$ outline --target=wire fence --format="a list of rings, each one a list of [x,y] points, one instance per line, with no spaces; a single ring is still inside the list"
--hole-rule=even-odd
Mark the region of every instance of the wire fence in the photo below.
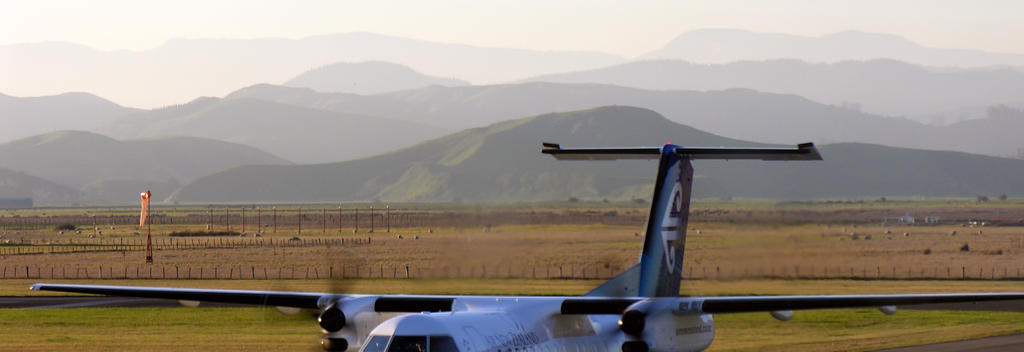
[[[294,237],[289,239],[277,238],[258,238],[221,237],[217,238],[153,238],[152,243],[153,250],[194,250],[217,249],[310,247],[356,246],[374,243],[372,237],[348,238],[302,238]],[[86,239],[42,240],[22,239],[0,244],[0,256],[82,253],[87,252],[121,252],[144,251],[146,246],[146,240],[142,238],[121,238],[119,239]]]
[[[155,225],[199,225],[209,230],[226,229],[230,231],[275,233],[279,231],[318,232],[359,232],[388,231],[393,227],[414,228],[437,227],[469,227],[530,224],[585,224],[634,225],[642,222],[646,215],[646,211],[614,210],[587,210],[537,211],[526,209],[512,209],[470,211],[464,210],[433,210],[347,207],[283,208],[232,207],[216,208],[211,207],[205,209],[195,208],[172,210],[165,213],[155,211],[149,215],[149,222]],[[100,231],[107,226],[114,227],[136,225],[140,222],[138,213],[124,210],[112,210],[94,214],[70,214],[0,215],[0,232],[25,231],[52,229],[61,224],[72,224],[87,233]]]
[[[35,264],[31,265],[9,265],[0,267],[0,279],[101,279],[124,280],[141,279],[182,280],[310,280],[337,279],[527,279],[550,280],[607,280],[621,272],[624,268],[597,266],[557,266],[491,265],[444,267],[418,267],[410,265],[287,265],[276,266],[256,265],[126,265],[70,264],[61,265]],[[1024,280],[1021,267],[993,266],[923,267],[842,266],[822,267],[800,271],[798,267],[739,267],[700,266],[683,268],[683,280],[735,280],[758,279],[809,280]]]

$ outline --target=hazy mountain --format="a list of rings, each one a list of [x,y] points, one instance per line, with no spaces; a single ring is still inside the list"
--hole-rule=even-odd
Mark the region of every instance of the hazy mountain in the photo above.
[[[198,96],[222,96],[239,87],[266,82],[283,82],[310,69],[338,62],[385,61],[404,65],[424,74],[441,77],[455,77],[477,83],[494,83],[544,74],[600,67],[621,63],[624,59],[612,55],[588,52],[546,51],[478,47],[418,40],[364,33],[349,33],[292,39],[271,38],[251,39],[174,39],[157,48],[140,51],[102,51],[71,43],[53,42],[26,44],[0,45],[0,67],[16,69],[5,70],[0,85],[0,91],[18,95],[43,95],[69,91],[88,91],[127,105],[151,108],[190,100]]]
[[[605,107],[590,110],[549,114],[494,124],[486,127],[470,129],[390,153],[364,159],[332,164],[277,166],[242,166],[195,180],[178,191],[172,198],[181,202],[342,201],[378,199],[385,201],[513,201],[564,200],[570,197],[590,199],[648,197],[657,166],[647,161],[589,162],[559,162],[539,152],[541,141],[551,141],[574,147],[658,145],[664,141],[696,146],[753,146],[758,144],[725,138],[672,122],[652,111],[630,107]],[[863,197],[882,196],[972,196],[980,194],[1024,194],[1024,179],[1006,176],[1024,173],[1024,160],[1005,159],[951,152],[924,151],[860,144],[840,144],[821,147],[826,162],[696,161],[696,195],[781,198]]]
[[[142,180],[153,184],[184,183],[197,177],[239,165],[250,164],[288,164],[289,162],[254,148],[215,140],[190,137],[175,137],[155,139],[120,141],[93,133],[77,131],[61,131],[17,140],[0,145],[0,165],[15,170],[26,172],[65,185],[77,188],[110,180]],[[137,199],[137,193],[132,193],[130,199]]]
[[[445,130],[416,123],[389,119],[383,117],[334,112],[254,99],[231,99],[201,98],[186,104],[132,114],[101,129],[106,134],[119,138],[170,136],[183,135],[216,139],[251,146],[296,162],[308,163],[341,161],[372,155],[412,144],[445,134]]]
[[[820,104],[795,95],[756,92],[748,89],[730,89],[719,91],[658,91],[597,84],[576,84],[531,82],[519,84],[461,87],[434,87],[368,96],[318,93],[311,90],[267,85],[252,86],[232,93],[227,99],[251,98],[322,109],[383,116],[444,126],[454,129],[484,125],[523,116],[530,116],[550,112],[579,110],[605,105],[625,105],[647,108],[663,114],[671,120],[720,135],[761,142],[791,144],[811,140],[823,143],[854,142],[927,149],[951,150],[1000,156],[1014,155],[1024,144],[1015,134],[1019,129],[1012,118],[974,124],[978,129],[968,131],[956,126],[932,126],[905,119],[867,114],[852,108]]]
[[[453,128],[481,126],[518,117],[563,111],[572,111],[606,105],[626,105],[653,109],[675,121],[720,135],[772,143],[795,143],[808,140],[883,143],[902,140],[919,133],[923,125],[908,120],[865,114],[857,111],[819,104],[797,96],[764,93],[743,89],[701,92],[697,91],[657,91],[596,84],[568,84],[535,82],[519,84],[461,87],[434,87],[369,96],[342,94],[322,94],[307,90],[263,85],[246,88],[229,95],[229,100],[243,97],[268,100],[335,111],[348,111],[362,114],[386,116]]]
[[[1024,159],[1024,138],[1021,138],[1021,131],[1024,131],[1024,109],[1004,106],[996,106],[987,108],[984,118],[965,121],[940,128],[932,128],[931,142],[935,149],[960,150],[999,156],[1014,156]]]
[[[82,201],[84,197],[81,191],[65,186],[34,176],[0,167],[0,197],[25,197],[32,198],[34,206],[47,205],[67,205],[77,203]]]
[[[90,204],[131,204],[139,202],[139,193],[146,190],[151,191],[153,197],[157,200],[165,199],[182,186],[177,180],[151,180],[129,179],[103,179],[91,183],[81,188]]]
[[[1002,68],[948,71],[936,71],[905,63],[886,59],[867,61],[847,61],[829,64],[814,64],[796,60],[746,61],[727,64],[698,64],[677,60],[659,60],[634,62],[605,68],[536,77],[528,81],[572,83],[600,83],[647,89],[668,90],[718,90],[732,88],[747,88],[765,92],[799,95],[821,103],[854,107],[870,113],[892,116],[920,117],[919,121],[924,123],[954,121],[957,115],[944,116],[940,113],[970,106],[985,106],[1024,101],[1024,72]]]
[[[897,35],[847,31],[816,37],[771,33],[762,33],[736,29],[703,29],[687,32],[675,38],[662,48],[641,56],[640,59],[681,59],[698,63],[712,63],[717,64],[748,60],[797,59],[812,62],[836,62],[850,60],[870,60],[880,58],[888,58],[928,66],[973,67],[998,66],[1024,66],[1024,55],[995,53],[974,50],[944,49],[925,47]]]
[[[461,86],[470,85],[466,81],[429,76],[417,72],[405,66],[391,63],[376,61],[357,63],[337,63],[317,68],[303,73],[285,82],[285,86],[308,88],[321,92],[370,94],[419,88],[435,85],[446,86]]]
[[[104,99],[88,93],[67,93],[53,96],[29,97],[16,97],[0,94],[0,127],[0,143],[33,135],[67,129],[86,130],[94,129],[130,112],[136,111],[136,109],[126,108]],[[6,77],[0,81],[7,81]]]

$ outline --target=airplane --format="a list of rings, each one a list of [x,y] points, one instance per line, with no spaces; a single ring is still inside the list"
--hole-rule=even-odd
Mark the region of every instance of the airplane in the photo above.
[[[92,294],[172,299],[188,302],[202,301],[313,309],[319,310],[318,323],[324,334],[321,343],[325,350],[375,352],[421,351],[442,352],[473,351],[508,352],[620,351],[625,352],[668,351],[701,351],[711,346],[715,333],[713,314],[764,312],[781,321],[792,319],[794,310],[874,307],[886,314],[894,314],[896,306],[931,303],[976,302],[1024,299],[1024,292],[996,293],[854,295],[734,296],[685,297],[679,295],[693,176],[692,160],[709,159],[740,160],[823,160],[813,143],[798,144],[796,148],[697,148],[667,144],[661,147],[564,149],[559,144],[543,143],[542,152],[560,160],[656,159],[659,164],[652,202],[639,263],[582,296],[377,295],[328,293],[202,289],[37,283],[31,289]]]

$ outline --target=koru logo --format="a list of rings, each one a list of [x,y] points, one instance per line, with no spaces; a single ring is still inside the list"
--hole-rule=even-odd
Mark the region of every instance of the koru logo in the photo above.
[[[681,216],[683,201],[682,196],[682,192],[680,183],[676,182],[672,191],[671,206],[664,215],[661,224],[661,234],[668,273],[673,273],[676,253],[676,242],[680,240],[681,228]]]

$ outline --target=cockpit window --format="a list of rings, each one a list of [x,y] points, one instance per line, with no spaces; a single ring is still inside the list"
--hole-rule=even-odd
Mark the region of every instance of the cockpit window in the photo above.
[[[390,352],[427,352],[427,338],[424,336],[394,336],[393,340],[387,351]]]
[[[362,352],[458,352],[455,340],[449,336],[430,336],[428,345],[428,336],[371,336],[367,341],[362,348]]]
[[[372,336],[366,343],[363,348],[363,352],[385,352],[390,336]]]
[[[453,338],[449,336],[431,336],[429,339],[430,345],[429,343],[430,352],[458,352],[456,344]]]

